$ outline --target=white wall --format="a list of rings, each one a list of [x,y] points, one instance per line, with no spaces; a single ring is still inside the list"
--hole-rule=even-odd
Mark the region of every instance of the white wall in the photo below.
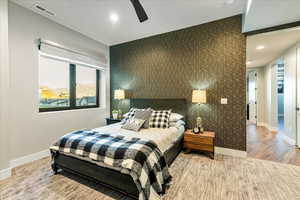
[[[9,147],[10,151],[9,158],[13,160],[23,156],[35,153],[46,149],[61,136],[73,130],[84,128],[89,128],[98,127],[104,125],[104,118],[109,115],[109,64],[107,64],[105,73],[106,79],[101,82],[102,88],[106,83],[106,87],[100,89],[106,94],[101,100],[107,104],[105,108],[90,109],[82,110],[41,113],[38,112],[39,91],[38,78],[38,51],[36,43],[36,39],[41,38],[79,49],[85,52],[94,53],[104,53],[109,62],[109,47],[86,37],[80,34],[19,6],[9,2],[9,29],[10,75],[10,81],[11,85],[10,92],[11,115],[10,119],[11,123],[11,127]]]
[[[272,63],[264,67],[264,76],[262,82],[264,84],[263,89],[265,93],[263,96],[265,98],[260,98],[261,109],[262,110],[258,111],[264,113],[264,118],[262,122],[261,123],[265,125],[272,131],[277,131],[278,129],[278,112],[277,105],[278,107],[277,98],[277,79],[276,72],[277,68],[275,64],[273,63]]]
[[[285,129],[284,131],[285,135],[294,140],[296,140],[296,130],[297,132],[296,123],[296,102],[297,98],[296,93],[296,61],[297,63],[296,54],[296,47],[292,47],[283,55],[284,63],[284,107],[285,111],[284,116],[284,123]]]
[[[7,134],[9,130],[8,122],[7,117],[8,119],[8,103],[7,105],[9,86],[9,65],[8,42],[8,9],[7,0],[0,0],[0,180],[5,177],[9,175],[3,170],[9,167],[8,164],[8,145],[7,141],[8,141],[9,134]]]
[[[265,126],[269,128],[270,130],[275,131],[278,129],[278,125],[277,120],[278,113],[277,104],[278,106],[277,100],[277,84],[276,69],[276,65],[272,64],[269,64],[269,65],[261,67],[253,68],[247,70],[255,70],[257,74],[257,124],[260,126]]]
[[[265,71],[265,67],[258,67],[250,70],[256,70],[257,76],[256,83],[257,91],[256,96],[257,94],[257,123],[260,124],[266,122],[266,113],[261,111],[265,110],[266,106],[266,100],[265,102],[266,96],[266,90]]]
[[[266,72],[267,80],[266,78],[267,84],[267,110],[266,114],[267,124],[268,124],[270,129],[273,130],[278,130],[278,100],[277,95],[278,97],[277,88],[277,65],[274,63],[270,63],[266,68]]]

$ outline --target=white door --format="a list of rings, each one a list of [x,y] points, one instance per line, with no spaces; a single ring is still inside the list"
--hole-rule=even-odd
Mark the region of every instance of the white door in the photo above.
[[[257,123],[256,104],[256,72],[250,72],[249,75],[248,89],[248,93],[249,113],[249,122],[252,123],[256,124]]]
[[[296,142],[298,147],[300,148],[300,48],[297,48],[296,53],[297,51],[297,63],[296,67],[297,71],[297,120],[296,118],[297,122],[297,129]]]

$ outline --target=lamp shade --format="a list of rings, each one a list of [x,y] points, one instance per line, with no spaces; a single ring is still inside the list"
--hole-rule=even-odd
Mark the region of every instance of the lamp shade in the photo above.
[[[207,102],[206,95],[206,90],[193,90],[192,97],[192,103],[201,103],[203,104]]]
[[[114,99],[119,99],[117,100],[125,99],[125,91],[120,89],[116,90],[114,92]]]

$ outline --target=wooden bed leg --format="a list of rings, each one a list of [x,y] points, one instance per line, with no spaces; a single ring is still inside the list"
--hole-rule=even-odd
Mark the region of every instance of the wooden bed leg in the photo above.
[[[52,164],[51,162],[51,167],[55,175],[58,173],[59,168],[56,163],[55,160],[58,156],[59,154],[60,153],[50,150],[51,154],[52,162],[51,160]]]
[[[58,169],[59,169],[55,163],[53,163],[52,162],[51,167],[55,175],[58,173]]]

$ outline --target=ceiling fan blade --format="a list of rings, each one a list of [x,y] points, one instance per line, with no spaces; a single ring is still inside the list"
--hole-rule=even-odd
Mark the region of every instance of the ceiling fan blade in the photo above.
[[[139,1],[140,0],[130,0],[132,3],[135,9],[135,10],[140,22],[143,22],[147,20],[148,18],[148,17],[144,9]]]

